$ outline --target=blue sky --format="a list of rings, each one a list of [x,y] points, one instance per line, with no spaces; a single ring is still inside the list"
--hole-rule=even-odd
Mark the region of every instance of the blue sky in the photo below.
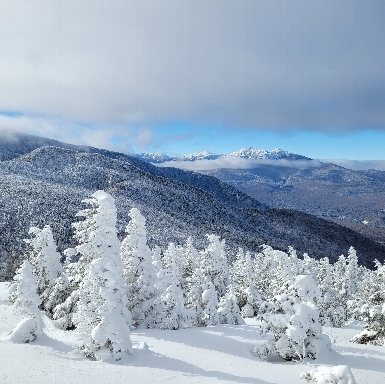
[[[265,0],[204,0],[118,0],[111,2],[95,0],[90,8],[89,0],[69,0],[62,2],[47,0],[3,0],[0,18],[0,132],[24,132],[78,144],[84,144],[126,152],[162,152],[172,154],[183,154],[205,150],[228,153],[246,146],[270,150],[277,147],[314,158],[385,159],[385,133],[385,2],[381,0],[352,1],[348,0]]]
[[[348,132],[324,132],[301,130],[294,130],[279,132],[270,130],[234,129],[227,129],[219,126],[201,127],[190,126],[186,124],[169,123],[154,130],[153,140],[146,148],[134,147],[134,152],[159,152],[171,155],[179,155],[207,150],[213,152],[227,154],[248,146],[260,149],[270,150],[278,148],[316,159],[344,159],[367,160],[385,160],[385,131],[363,130]],[[174,139],[180,135],[180,142]]]

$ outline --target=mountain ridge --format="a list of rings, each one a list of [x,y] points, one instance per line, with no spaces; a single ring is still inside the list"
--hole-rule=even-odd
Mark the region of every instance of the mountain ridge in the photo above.
[[[342,253],[346,253],[350,246],[356,246],[362,264],[371,268],[374,257],[382,261],[385,256],[385,247],[345,227],[298,211],[270,208],[212,177],[184,171],[174,168],[160,168],[123,154],[108,152],[103,153],[82,152],[64,148],[48,146],[38,148],[31,152],[0,163],[0,253],[3,265],[10,267],[8,275],[3,273],[3,279],[11,278],[12,268],[25,253],[24,238],[28,238],[28,229],[32,225],[41,227],[50,223],[60,251],[74,245],[71,223],[78,220],[75,214],[85,207],[81,201],[98,189],[103,189],[115,196],[118,212],[118,231],[121,239],[124,235],[124,228],[128,221],[128,212],[133,207],[140,208],[147,220],[150,245],[167,245],[170,241],[180,245],[191,234],[195,239],[197,248],[202,249],[206,243],[205,234],[214,233],[225,239],[232,251],[241,246],[255,253],[262,244],[268,244],[277,249],[285,250],[292,245],[300,254],[306,252],[315,257],[329,257],[333,262]]]
[[[214,160],[223,158],[236,157],[247,159],[283,160],[313,160],[310,158],[296,154],[277,148],[271,151],[263,150],[250,147],[246,147],[226,155],[224,154],[220,154],[207,151],[178,156],[173,156],[157,153],[146,153],[132,154],[142,160],[151,162],[155,164],[174,161],[186,161],[209,160]]]

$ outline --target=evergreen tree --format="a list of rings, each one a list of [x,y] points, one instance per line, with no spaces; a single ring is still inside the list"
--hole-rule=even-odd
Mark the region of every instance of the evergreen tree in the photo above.
[[[92,194],[90,199],[83,200],[83,202],[88,204],[92,207],[79,211],[76,216],[85,218],[81,221],[72,224],[75,230],[74,237],[79,243],[74,249],[70,249],[66,251],[67,256],[72,257],[80,255],[79,260],[75,263],[71,263],[67,269],[67,273],[69,281],[68,291],[71,293],[64,302],[55,307],[53,313],[53,319],[58,320],[56,324],[66,329],[70,329],[74,327],[72,319],[74,313],[79,299],[79,293],[89,267],[93,260],[97,260],[105,254],[110,254],[111,245],[105,239],[109,239],[115,243],[114,247],[119,245],[116,235],[116,209],[113,197],[104,191],[97,191]]]
[[[26,259],[16,273],[13,284],[11,286],[11,290],[14,297],[14,301],[12,309],[13,313],[24,317],[17,325],[16,327],[9,336],[9,340],[16,342],[23,342],[28,343],[34,341],[42,332],[42,320],[38,306],[40,303],[40,298],[36,291],[37,287],[37,280],[33,273],[32,264]]]
[[[49,225],[47,225],[41,230],[35,227],[30,228],[29,233],[35,237],[25,240],[29,245],[31,249],[29,259],[32,264],[34,274],[37,278],[37,292],[40,296],[41,300],[41,309],[45,309],[50,315],[51,305],[47,305],[49,297],[57,279],[62,275],[63,271],[62,265],[60,263],[61,255],[57,252],[51,229]]]
[[[184,292],[187,292],[189,283],[189,280],[192,276],[194,272],[198,267],[198,255],[197,251],[193,245],[193,241],[192,237],[188,237],[185,246],[183,247],[182,254],[183,256],[181,268],[181,275],[182,280],[181,282]]]
[[[318,319],[318,311],[315,303],[319,296],[319,291],[313,278],[305,275],[301,275],[296,277],[293,281],[288,281],[281,287],[281,291],[270,301],[263,303],[261,308],[262,332],[264,335],[268,332],[273,333],[274,339],[255,347],[254,353],[261,358],[264,359],[269,355],[274,353],[286,360],[303,360],[305,357],[316,358],[317,350],[317,343],[323,341],[329,344],[327,337],[323,336],[321,326]]]
[[[365,326],[365,330],[352,338],[351,341],[356,343],[363,344],[371,343],[377,345],[385,345],[385,265],[381,265],[376,259],[376,270],[370,273],[364,283],[361,290],[361,295],[357,295],[355,299],[355,303],[360,315],[360,319],[366,322]]]
[[[237,304],[237,299],[235,295],[234,288],[230,285],[229,285],[225,295],[221,299],[219,305],[218,312],[219,316],[219,320],[221,324],[232,324],[234,325],[245,324],[245,323],[241,316],[239,308]]]
[[[226,253],[225,248],[225,244],[224,240],[220,241],[219,237],[215,235],[207,235],[209,243],[208,247],[201,253],[199,262],[205,276],[209,277],[209,279],[213,284],[218,294],[218,297],[221,297],[225,294],[229,279],[228,265]]]
[[[185,308],[185,301],[181,285],[181,273],[177,262],[175,244],[170,243],[164,255],[164,259],[165,263],[164,268],[164,275],[161,281],[162,288],[156,304],[161,311],[160,317],[158,320],[159,324],[162,329],[169,329],[176,330],[189,323],[189,321]]]
[[[123,265],[120,255],[120,248],[116,230],[116,218],[117,214],[114,200],[112,196],[103,191],[98,191],[92,195],[93,200],[89,201],[97,207],[97,213],[85,220],[92,226],[88,229],[85,225],[79,226],[86,236],[81,237],[85,242],[76,247],[83,256],[91,261],[88,265],[83,264],[84,277],[77,291],[78,299],[72,321],[79,330],[90,335],[83,345],[85,355],[101,360],[119,360],[124,353],[133,353],[130,338],[131,315],[127,307],[127,297],[123,277]]]
[[[258,313],[259,305],[261,301],[261,297],[254,284],[254,280],[253,265],[250,253],[248,252],[244,253],[242,248],[239,248],[237,257],[231,268],[230,279],[237,299],[237,303],[244,317],[252,317]]]
[[[132,208],[129,215],[131,219],[126,228],[126,236],[121,245],[121,255],[124,266],[124,277],[127,287],[127,291],[129,303],[129,308],[132,314],[133,320],[133,325],[137,327],[141,325],[147,327],[154,322],[153,306],[156,294],[155,281],[155,269],[152,263],[152,254],[150,249],[147,244],[146,233],[145,219],[137,208]]]

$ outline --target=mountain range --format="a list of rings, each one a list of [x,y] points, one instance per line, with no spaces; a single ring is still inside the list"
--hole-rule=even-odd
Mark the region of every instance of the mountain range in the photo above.
[[[236,157],[248,159],[284,160],[312,160],[309,158],[304,156],[291,153],[278,148],[271,151],[256,149],[251,147],[247,147],[231,153],[227,155],[214,153],[212,152],[206,151],[179,156],[170,156],[158,153],[145,153],[133,154],[136,158],[154,163],[161,163],[171,161],[186,161],[209,160],[214,160],[218,159]]]
[[[0,162],[0,255],[2,266],[2,279],[9,279],[20,259],[25,256],[26,248],[23,238],[27,238],[30,225],[41,227],[50,223],[60,252],[74,244],[71,223],[78,220],[75,214],[86,206],[81,201],[91,195],[95,190],[104,189],[115,197],[118,210],[118,235],[123,238],[130,208],[138,207],[147,219],[149,244],[164,246],[170,242],[181,244],[191,235],[195,238],[195,246],[200,249],[206,244],[205,234],[214,233],[226,239],[227,244],[234,252],[241,246],[253,252],[259,251],[262,244],[269,244],[275,248],[287,251],[288,246],[292,246],[302,253],[306,252],[315,257],[329,257],[333,262],[342,253],[346,254],[350,245],[356,247],[361,264],[371,267],[375,258],[383,261],[385,256],[385,246],[353,230],[318,217],[294,210],[272,208],[212,176],[168,167],[159,167],[129,155],[91,147],[80,147],[33,136],[20,134],[12,137],[12,145],[8,146],[9,138],[2,138],[0,148],[4,149],[3,156],[9,158]]]
[[[334,164],[317,161],[279,149],[270,152],[248,147],[227,155],[218,155],[217,159],[243,158],[251,161],[242,163],[242,168],[237,168],[239,162],[207,162],[197,169],[200,173],[213,176],[271,207],[297,210],[319,216],[347,226],[375,240],[385,244],[385,205],[384,201],[385,189],[385,172],[377,170],[352,170]],[[198,157],[194,154],[175,158],[175,166],[182,166],[178,160]],[[140,159],[161,158],[160,154],[141,154]],[[254,161],[251,159],[272,160],[289,160],[287,161]],[[150,161],[162,165],[160,161]],[[171,166],[172,162],[166,162],[167,166]]]

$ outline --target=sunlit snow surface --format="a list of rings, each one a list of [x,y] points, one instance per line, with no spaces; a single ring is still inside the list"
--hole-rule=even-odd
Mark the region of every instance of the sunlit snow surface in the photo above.
[[[55,329],[49,320],[45,318],[44,335],[32,344],[17,344],[4,340],[20,319],[11,313],[11,306],[4,301],[6,297],[6,283],[0,283],[0,384],[51,384],[144,383],[241,383],[264,384],[270,383],[289,384],[306,384],[305,380],[299,378],[302,372],[325,366],[348,365],[358,384],[369,383],[385,383],[385,347],[368,346],[349,343],[349,339],[363,328],[358,325],[350,325],[341,329],[323,328],[334,342],[333,346],[336,352],[329,353],[325,351],[317,361],[307,361],[303,363],[285,362],[277,358],[272,358],[267,362],[260,361],[250,353],[256,343],[264,341],[259,334],[259,328],[253,319],[247,320],[248,325],[238,326],[225,325],[203,328],[193,328],[176,331],[148,330],[132,331],[132,340],[134,347],[134,355],[125,357],[122,361],[112,364],[87,360],[77,349],[82,340],[82,335],[74,331],[63,331]],[[148,350],[143,343],[148,345]]]

